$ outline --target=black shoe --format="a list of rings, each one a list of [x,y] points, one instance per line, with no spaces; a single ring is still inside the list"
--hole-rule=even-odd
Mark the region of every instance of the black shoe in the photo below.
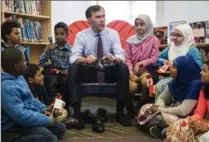
[[[123,114],[120,113],[116,115],[116,121],[122,125],[125,126],[132,126],[132,123],[129,117]]]
[[[149,131],[150,135],[154,137],[155,138],[163,139],[162,133],[162,129],[156,126],[154,126],[150,128]]]
[[[94,116],[89,110],[86,110],[82,113],[82,117],[84,121],[88,124],[93,124],[94,122]]]
[[[133,103],[132,103],[128,105],[127,106],[127,112],[128,112],[127,116],[132,119],[135,118],[135,117],[137,113],[136,108],[135,108]]]
[[[97,116],[100,117],[101,121],[103,122],[107,122],[109,119],[107,115],[107,111],[105,109],[101,108],[100,107],[97,111]]]
[[[105,132],[104,131],[104,125],[100,117],[96,116],[94,117],[94,121],[92,125],[92,131],[99,133]]]
[[[82,118],[82,116],[80,115],[75,115],[74,118],[77,119],[78,123],[79,124],[75,127],[78,129],[83,129],[84,128],[86,123],[85,122]]]
[[[69,129],[74,129],[72,128],[78,129],[79,128],[79,124],[77,119],[71,117],[67,119],[62,123],[66,124],[68,130]]]
[[[104,65],[103,67],[102,60],[101,59],[97,59],[95,62],[95,69],[98,70],[103,71],[104,69]]]

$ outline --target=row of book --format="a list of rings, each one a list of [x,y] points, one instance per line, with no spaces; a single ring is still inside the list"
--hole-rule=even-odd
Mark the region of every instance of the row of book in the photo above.
[[[193,22],[188,24],[192,27],[192,28],[194,36],[195,43],[209,43],[209,21],[200,21],[198,22]],[[169,36],[170,34],[177,25],[178,27],[178,25],[186,23],[186,21],[176,21],[174,22],[170,22],[169,25],[169,29],[167,26],[159,27],[155,27],[154,30],[154,34],[157,38],[158,37],[160,44],[168,44],[169,40]]]
[[[16,18],[14,14],[13,16],[5,17],[6,20],[10,20],[11,19],[16,20],[20,23],[21,27],[21,29],[22,41],[33,42],[42,42],[43,40],[41,29],[41,25],[39,21],[30,21],[29,19],[17,18]]]
[[[41,14],[41,5],[40,0],[31,1],[27,0],[6,0],[2,1],[2,3],[5,9],[5,11],[14,12],[24,13],[28,14],[39,15]]]

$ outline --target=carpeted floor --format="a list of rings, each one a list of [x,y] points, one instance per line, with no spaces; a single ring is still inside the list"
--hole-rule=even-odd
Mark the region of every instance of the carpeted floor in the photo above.
[[[101,107],[101,108],[105,108],[110,114],[112,119],[111,122],[105,123],[105,132],[103,133],[96,133],[91,130],[91,125],[87,125],[86,124],[85,129],[79,130],[74,129],[68,130],[62,139],[61,142],[107,142],[114,142],[118,141],[123,142],[159,142],[162,140],[153,139],[150,135],[140,131],[135,125],[131,127],[124,127],[117,123],[113,123],[115,122],[114,116],[116,109],[116,103],[115,99],[108,98],[94,97],[87,97],[83,99],[82,108],[82,110],[88,109],[94,114],[96,114],[97,109]]]

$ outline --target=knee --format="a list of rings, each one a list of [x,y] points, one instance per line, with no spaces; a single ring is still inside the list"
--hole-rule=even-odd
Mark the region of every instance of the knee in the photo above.
[[[59,140],[63,135],[64,135],[67,129],[66,125],[64,123],[60,122],[56,122],[55,127],[56,125],[57,133],[56,134]]]
[[[118,64],[117,63],[117,67],[116,65],[118,72],[128,75],[129,75],[129,73],[128,66],[126,64],[122,63]]]
[[[59,142],[58,137],[54,134],[53,133],[49,135],[44,135],[45,138],[46,136],[47,141],[45,142]]]
[[[77,71],[79,69],[79,65],[73,64],[72,66],[71,64],[70,70],[69,68],[68,74],[72,75],[73,74],[74,75]],[[72,77],[72,76],[71,75],[71,77]]]
[[[137,83],[130,81],[129,82],[129,92],[133,94],[137,92]]]

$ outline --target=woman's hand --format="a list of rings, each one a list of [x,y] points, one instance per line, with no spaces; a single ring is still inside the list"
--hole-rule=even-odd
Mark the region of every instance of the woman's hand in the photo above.
[[[132,74],[130,74],[130,80],[134,82],[138,82],[138,77],[136,75]]]
[[[142,66],[143,68],[143,63],[141,62],[139,62],[135,64],[133,70],[134,74],[137,75],[139,74],[139,70]]]

